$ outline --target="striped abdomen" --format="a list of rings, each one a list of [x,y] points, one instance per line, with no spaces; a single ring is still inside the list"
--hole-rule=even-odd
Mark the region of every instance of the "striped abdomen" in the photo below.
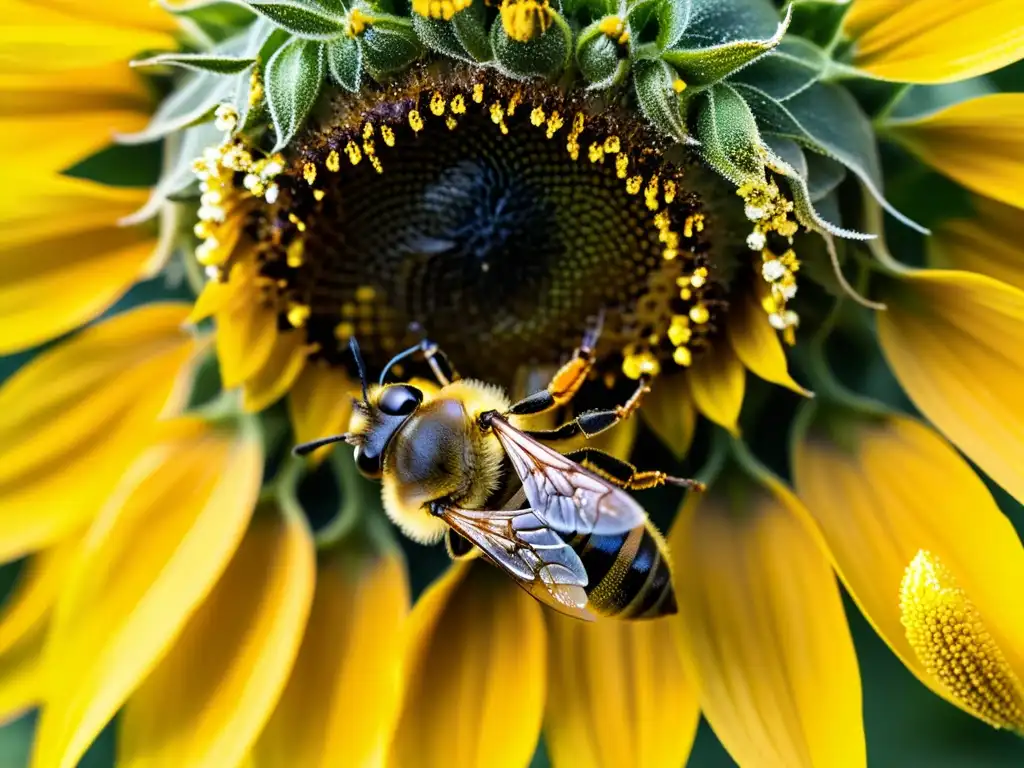
[[[608,535],[588,535],[576,537],[569,543],[580,557],[590,580],[586,590],[591,610],[601,615],[625,619],[655,618],[676,613],[677,609],[665,543],[659,532],[649,522],[622,534]]]

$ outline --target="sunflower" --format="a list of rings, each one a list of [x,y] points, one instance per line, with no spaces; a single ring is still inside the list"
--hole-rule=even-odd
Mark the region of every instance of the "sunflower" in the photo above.
[[[865,765],[861,678],[839,584],[908,670],[939,697],[993,727],[1024,734],[1024,623],[1013,588],[1024,581],[1024,550],[992,487],[1023,501],[1024,273],[1019,231],[1024,220],[1024,96],[1013,92],[1024,53],[1024,6],[1015,0],[967,4],[926,0],[776,3],[769,0],[186,0],[130,3],[10,0],[0,23],[0,134],[12,148],[0,217],[0,350],[16,369],[0,386],[0,555],[17,578],[0,609],[0,719],[39,708],[31,759],[35,768],[74,767],[106,727],[114,728],[118,763],[132,766],[529,765],[541,737],[553,765],[678,766],[687,761],[701,714],[738,765]],[[430,339],[461,372],[521,396],[540,389],[599,322],[592,372],[563,417],[650,391],[635,417],[595,439],[608,453],[692,470],[708,487],[704,494],[652,490],[647,510],[667,534],[678,614],[657,620],[580,622],[547,610],[481,557],[449,565],[398,534],[346,451],[322,448],[307,462],[288,455],[290,446],[347,429],[362,374],[430,375],[426,361],[401,353]],[[625,577],[612,568],[599,581],[614,590]]]

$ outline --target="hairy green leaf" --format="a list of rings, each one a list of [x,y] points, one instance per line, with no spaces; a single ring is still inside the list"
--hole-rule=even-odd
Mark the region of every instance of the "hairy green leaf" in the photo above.
[[[491,27],[491,43],[499,68],[506,74],[514,78],[523,79],[534,77],[552,77],[562,73],[569,62],[572,52],[572,31],[561,15],[552,10],[551,23],[547,30],[527,42],[520,42],[509,37],[500,18]]]
[[[355,39],[343,36],[326,44],[326,55],[329,70],[334,81],[350,92],[358,92],[361,81],[362,55],[361,47]]]
[[[673,66],[688,85],[707,85],[717,82],[749,65],[765,55],[780,43],[786,31],[792,12],[788,12],[785,18],[778,26],[773,36],[763,40],[739,40],[704,48],[676,50],[666,50],[661,57]]]
[[[833,158],[842,164],[859,178],[865,187],[888,212],[907,226],[926,233],[926,230],[900,213],[884,198],[882,190],[882,173],[873,129],[870,122],[851,95],[843,88],[834,84],[816,83],[782,103],[750,86],[737,84],[737,88],[750,105],[763,129],[767,132],[791,139],[805,147]]]
[[[364,64],[370,73],[377,76],[404,69],[423,54],[424,49],[415,32],[410,19],[386,14],[373,14],[373,21],[358,38]]]
[[[658,22],[658,31],[656,39],[656,46],[663,51],[673,47],[683,35],[688,25],[691,12],[691,0],[660,0],[656,9],[656,15]]]
[[[681,48],[696,48],[707,47],[740,40],[758,40],[772,37],[776,30],[780,19],[778,11],[770,0],[693,0],[686,32],[674,47]]]
[[[295,38],[277,51],[267,64],[265,83],[268,105],[277,138],[274,151],[284,148],[302,126],[320,91],[324,75],[325,64],[324,45],[318,41]]]
[[[620,56],[622,48],[599,29],[600,21],[595,21],[579,34],[576,49],[576,59],[582,73],[593,88],[604,88],[619,83],[628,71],[628,61]]]
[[[765,179],[764,162],[761,149],[762,143],[755,119],[743,98],[728,84],[717,84],[700,93],[696,108],[695,132],[702,146],[702,153],[706,161],[722,175],[737,185],[753,180]]]
[[[494,56],[487,27],[486,8],[482,2],[475,2],[471,6],[456,13],[451,21],[455,34],[462,47],[478,62],[485,62],[493,60]]]
[[[203,71],[218,74],[236,74],[245,70],[256,61],[252,57],[191,53],[167,53],[131,62],[130,66],[137,67],[172,66],[180,67],[194,71]]]
[[[639,60],[634,63],[634,85],[639,105],[644,115],[657,129],[682,143],[691,144],[696,143],[687,130],[684,118],[681,112],[679,96],[672,87],[676,77],[674,70],[665,62],[658,60]]]
[[[828,65],[828,58],[822,50],[806,40],[789,36],[780,43],[778,47],[748,67],[744,68],[733,76],[734,80],[757,88],[779,101],[785,101],[819,80],[823,75]]]
[[[458,60],[473,64],[476,60],[463,44],[456,32],[453,23],[444,21],[439,19],[427,18],[414,13],[412,17],[413,27],[418,37],[427,47],[436,52]]]
[[[247,5],[282,28],[301,38],[322,40],[331,39],[344,33],[346,26],[345,17],[335,9],[314,0],[241,0]]]
[[[117,135],[117,142],[125,144],[138,144],[157,140],[184,128],[210,119],[217,105],[230,100],[233,88],[232,80],[209,72],[190,72],[185,76],[177,90],[173,92],[159,105],[145,129],[135,133]]]

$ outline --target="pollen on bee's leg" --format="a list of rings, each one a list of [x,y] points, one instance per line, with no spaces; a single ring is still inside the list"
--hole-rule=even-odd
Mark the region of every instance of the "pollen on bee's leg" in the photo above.
[[[927,670],[956,701],[979,718],[998,728],[1005,728],[1024,734],[1024,688],[990,634],[973,603],[952,574],[934,554],[921,550],[915,557],[905,571],[900,590],[901,621],[905,628],[908,641]]]

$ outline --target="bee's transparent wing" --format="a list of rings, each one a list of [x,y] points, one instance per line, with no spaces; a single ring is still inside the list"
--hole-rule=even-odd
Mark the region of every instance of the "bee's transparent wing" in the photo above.
[[[451,528],[478,547],[488,558],[514,578],[518,584],[540,601],[565,614],[589,620],[593,617],[585,609],[587,598],[584,588],[588,582],[588,576],[581,560],[574,550],[529,509],[492,511],[445,507],[439,514]]]
[[[626,532],[644,523],[647,515],[641,506],[628,494],[578,464],[513,427],[502,418],[495,416],[490,423],[523,484],[528,501],[537,516],[555,530],[568,536],[589,534],[608,535]]]

